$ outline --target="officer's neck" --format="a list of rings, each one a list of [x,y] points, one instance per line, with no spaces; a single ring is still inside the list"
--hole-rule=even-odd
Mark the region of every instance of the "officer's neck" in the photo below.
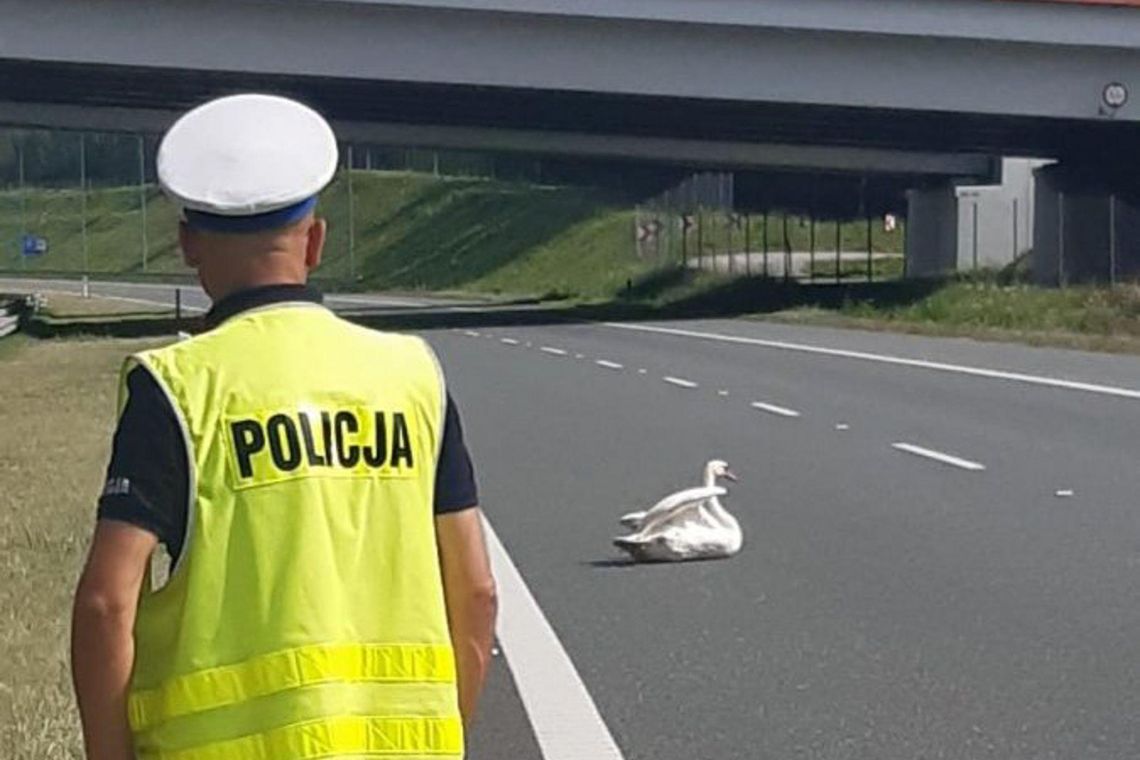
[[[200,268],[199,275],[203,287],[214,303],[238,292],[275,285],[305,285],[308,278],[308,270],[299,256],[283,255],[266,254],[244,257],[238,257],[222,262],[221,266]]]

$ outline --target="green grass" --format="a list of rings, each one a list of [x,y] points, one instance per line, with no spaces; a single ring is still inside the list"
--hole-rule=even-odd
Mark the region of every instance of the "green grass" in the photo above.
[[[45,303],[39,312],[40,316],[57,319],[112,317],[125,318],[136,316],[151,316],[173,313],[174,307],[93,296],[87,298],[77,295],[62,293],[50,293],[45,295]]]
[[[1140,337],[1140,287],[1134,285],[1114,287],[1073,287],[1062,289],[1046,289],[1025,285],[1002,285],[990,279],[953,281],[913,304],[881,308],[872,302],[852,302],[843,309],[844,313],[857,317],[871,317],[892,321],[936,323],[949,326],[990,328],[1006,330],[1063,331],[1078,333]]]

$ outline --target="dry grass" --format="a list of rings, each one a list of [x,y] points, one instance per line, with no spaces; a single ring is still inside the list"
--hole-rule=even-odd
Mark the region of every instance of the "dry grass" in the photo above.
[[[102,297],[93,297],[85,298],[81,296],[47,291],[44,313],[55,318],[61,318],[141,315],[152,316],[156,314],[174,313],[173,307]]]
[[[0,653],[0,758],[34,759],[80,757],[80,745],[67,662],[70,598],[93,525],[94,509],[108,455],[115,414],[117,372],[122,356],[155,343],[135,340],[50,341],[0,341],[0,376],[4,391],[0,399]]]

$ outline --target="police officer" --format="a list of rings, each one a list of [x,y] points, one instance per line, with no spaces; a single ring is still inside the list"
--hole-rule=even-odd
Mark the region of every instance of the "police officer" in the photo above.
[[[159,183],[183,211],[179,244],[213,303],[203,335],[131,356],[122,371],[119,421],[92,546],[74,601],[72,663],[89,759],[246,760],[394,755],[403,758],[462,758],[464,725],[473,715],[488,663],[495,615],[494,587],[483,542],[473,474],[458,416],[433,353],[423,340],[362,329],[334,316],[304,282],[321,257],[327,224],[314,216],[315,196],[333,177],[338,157],[333,133],[321,116],[293,100],[261,95],[241,95],[214,100],[185,114],[165,135],[158,154]],[[153,569],[158,547],[173,559],[168,580],[162,586]]]

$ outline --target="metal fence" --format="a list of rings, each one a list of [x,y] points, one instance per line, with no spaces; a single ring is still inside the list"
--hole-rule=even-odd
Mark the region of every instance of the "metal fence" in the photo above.
[[[782,210],[743,211],[736,208],[734,173],[717,172],[697,174],[637,206],[632,237],[637,257],[661,268],[679,268],[730,277],[764,277],[815,282],[841,282],[852,279],[877,280],[900,278],[904,273],[903,250],[906,222],[893,216],[859,219],[816,219],[811,215]]]

